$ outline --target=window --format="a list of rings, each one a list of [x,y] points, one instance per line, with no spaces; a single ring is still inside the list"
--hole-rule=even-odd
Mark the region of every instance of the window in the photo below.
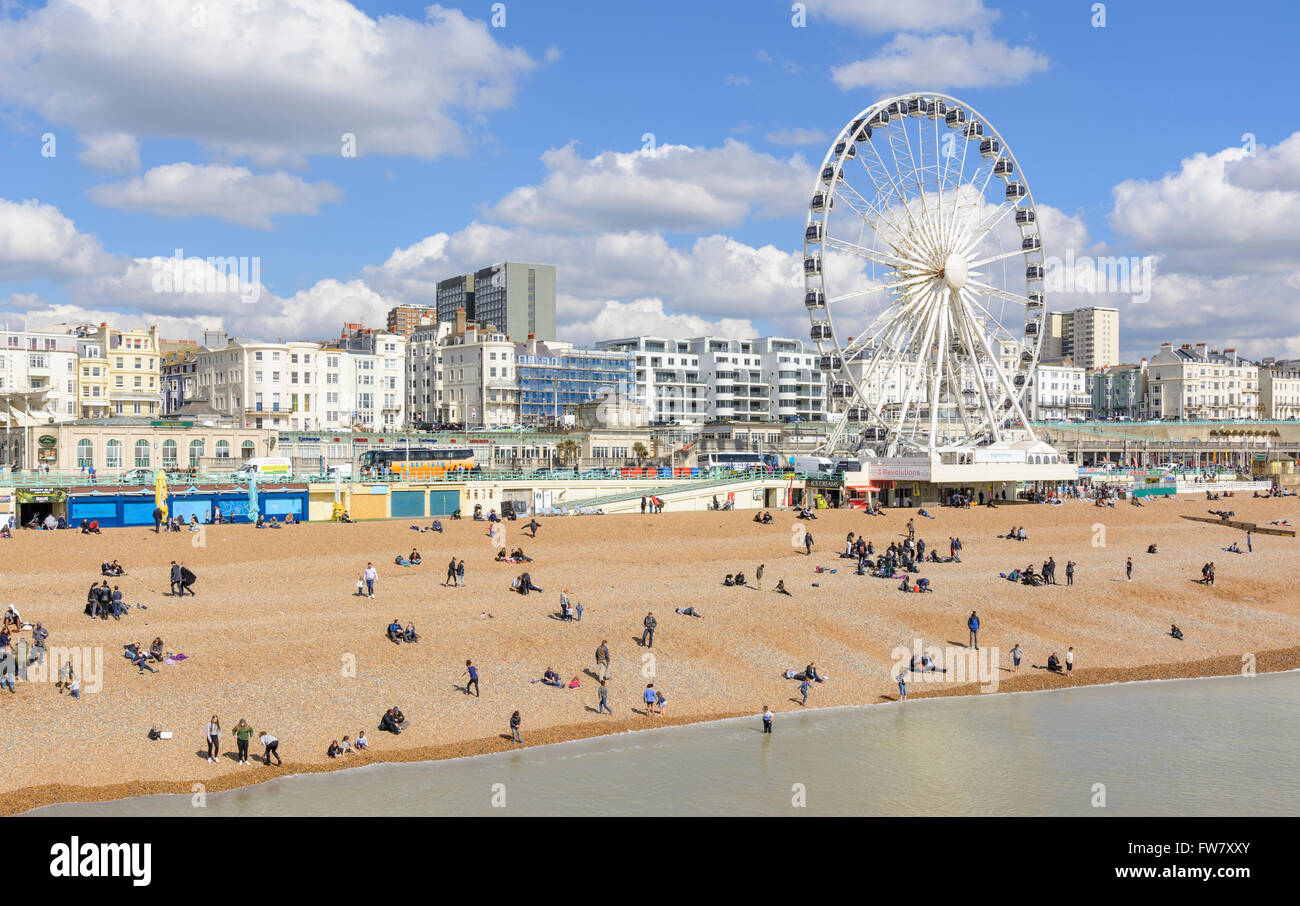
[[[148,440],[144,439],[140,439],[135,442],[134,449],[134,464],[136,468],[146,468],[150,467],[150,445]]]
[[[230,445],[228,441],[224,440],[218,440],[216,446],[216,457],[219,459],[223,459],[230,458]]]
[[[84,469],[94,467],[94,448],[93,441],[86,439],[82,439],[77,442],[76,452],[78,468]]]
[[[245,460],[252,458],[255,451],[255,446],[252,440],[244,440],[241,445],[241,458]]]
[[[204,456],[204,441],[195,439],[190,442],[189,449],[189,464],[196,467]]]
[[[110,469],[120,469],[122,466],[122,446],[121,441],[114,439],[108,441],[106,448],[106,467]]]
[[[176,468],[178,465],[177,451],[178,447],[176,440],[165,440],[162,446],[162,466],[165,468]]]

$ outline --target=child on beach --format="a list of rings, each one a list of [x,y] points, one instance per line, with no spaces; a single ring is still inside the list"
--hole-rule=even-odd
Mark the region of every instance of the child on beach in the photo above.
[[[364,730],[359,731],[355,742],[355,748],[358,750],[363,750],[368,748],[368,742]]]
[[[1013,667],[1012,672],[1014,673],[1018,672],[1023,652],[1019,645],[1018,641],[1010,652],[1013,660]]]
[[[906,673],[900,671],[896,679],[899,687],[899,701],[907,701]]]
[[[517,710],[512,713],[509,724],[512,735],[513,742],[522,744],[522,739],[520,733],[520,729],[521,719],[520,712]]]
[[[766,734],[772,734],[773,715],[768,706],[764,705],[762,714],[761,716],[763,724],[763,732]]]

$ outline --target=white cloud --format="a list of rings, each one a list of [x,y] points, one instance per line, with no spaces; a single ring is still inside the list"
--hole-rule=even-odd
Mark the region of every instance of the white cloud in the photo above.
[[[490,218],[521,226],[580,231],[651,229],[702,231],[739,225],[749,216],[771,217],[796,215],[803,210],[814,172],[799,154],[782,161],[733,139],[718,148],[699,148],[680,145],[661,145],[653,149],[630,152],[606,151],[590,159],[578,158],[572,145],[548,151],[541,156],[548,172],[541,184],[516,188],[489,210]]]
[[[960,29],[988,24],[1000,15],[984,7],[982,0],[807,0],[807,6],[812,16],[872,33],[899,31],[932,32],[947,29]]]
[[[298,161],[311,154],[339,154],[343,133],[355,133],[359,154],[380,153],[428,158],[469,148],[471,140],[460,120],[504,108],[512,101],[517,82],[538,65],[524,50],[500,45],[485,23],[436,5],[429,6],[425,22],[389,14],[373,19],[344,0],[265,0],[197,5],[160,0],[109,3],[105,0],[50,0],[45,6],[0,19],[0,99],[36,110],[52,124],[69,124],[85,134],[122,131],[138,136],[192,139],[230,155],[250,155],[259,162]]]
[[[30,200],[19,203],[0,198],[0,279],[19,280],[37,277],[64,277],[95,274],[115,266],[114,259],[104,251],[98,239],[92,235],[79,232],[73,222],[53,206]]]
[[[153,168],[140,176],[125,182],[96,186],[89,191],[92,199],[105,206],[134,211],[145,211],[165,217],[213,216],[234,224],[269,230],[274,215],[316,214],[321,204],[341,202],[344,192],[328,182],[309,183],[284,171],[258,175],[243,167],[193,164],[181,162]]]
[[[648,335],[682,339],[707,335],[747,338],[758,336],[758,332],[751,320],[730,318],[712,319],[690,314],[676,314],[666,311],[662,298],[644,298],[625,302],[606,300],[592,316],[566,326],[564,339],[577,343],[592,344],[602,340]]]
[[[746,87],[750,85],[750,81],[749,77],[732,74],[728,74],[725,78],[725,84],[730,87]]]
[[[78,156],[79,160],[89,168],[99,171],[122,175],[138,171],[140,167],[140,142],[133,136],[119,131],[89,135],[84,138],[85,148]]]
[[[765,134],[765,140],[771,144],[784,145],[815,145],[824,144],[830,139],[823,130],[814,128],[793,127],[781,129]]]
[[[1013,85],[1022,82],[1032,74],[1045,71],[1048,66],[1047,58],[1026,46],[1015,47],[986,34],[943,34],[928,36],[901,34],[893,38],[876,56],[832,68],[832,79],[841,90],[868,88],[884,91],[905,90],[918,84],[940,88],[964,88]]]
[[[1167,174],[1158,180],[1128,180],[1113,188],[1115,206],[1110,218],[1111,227],[1161,254],[1168,268],[1206,274],[1252,273],[1261,270],[1300,271],[1300,136],[1298,132],[1274,148],[1261,150],[1253,160],[1240,148],[1228,148],[1212,155],[1197,154],[1182,161],[1177,172]]]

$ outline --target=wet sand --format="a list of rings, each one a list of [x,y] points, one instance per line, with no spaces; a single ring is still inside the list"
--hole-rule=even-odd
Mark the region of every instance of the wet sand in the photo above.
[[[980,645],[1000,648],[999,691],[1242,672],[1244,660],[1260,672],[1300,667],[1300,607],[1292,587],[1299,561],[1295,538],[1256,535],[1253,555],[1223,552],[1243,532],[1177,518],[1225,507],[1259,523],[1300,516],[1296,499],[1208,501],[1187,495],[1181,500],[1104,509],[1081,503],[937,511],[933,521],[907,509],[872,518],[855,511],[822,512],[811,524],[777,512],[774,526],[754,525],[751,511],[544,519],[536,541],[509,522],[506,541],[535,558],[529,565],[498,564],[484,523],[446,521],[444,535],[409,531],[409,522],[306,525],[273,531],[241,526],[208,527],[198,548],[190,534],[156,536],[146,529],[111,529],[100,536],[26,531],[0,543],[0,567],[8,593],[26,620],[43,620],[53,645],[102,647],[103,690],[72,701],[48,683],[19,684],[18,694],[0,693],[6,740],[0,748],[0,813],[10,814],[53,802],[233,788],[288,773],[318,772],[373,762],[459,757],[511,748],[507,719],[518,708],[528,746],[653,726],[799,708],[797,685],[780,674],[814,661],[829,681],[812,686],[810,708],[892,701],[895,647],[965,645],[969,610],[980,612]],[[910,516],[920,537],[946,554],[949,535],[963,538],[963,563],[925,565],[935,594],[903,595],[896,581],[855,576],[852,561],[839,559],[847,531],[862,532],[880,549],[903,534]],[[117,581],[129,602],[147,604],[116,623],[83,616],[85,592],[103,560],[117,557],[129,573]],[[231,730],[241,717],[280,738],[284,767],[265,767],[255,740],[251,765],[236,764]],[[1075,587],[1030,588],[1000,580],[997,573],[1042,562],[1051,554],[1062,584],[1066,559],[1079,563]],[[158,637],[188,660],[142,676],[121,655],[123,644]],[[595,714],[594,650],[603,638],[612,652],[611,716]],[[168,596],[168,563],[181,559],[199,575],[195,598]],[[363,728],[371,742],[368,753],[331,761],[327,745]],[[980,693],[977,684],[911,682],[910,697]],[[214,712],[223,724],[221,764],[208,764],[201,730]],[[1076,669],[1068,679],[1030,668],[1074,645]],[[383,633],[392,618],[414,622],[423,639],[416,645],[393,645]],[[376,730],[380,714],[397,703],[412,723],[399,738]],[[722,576],[743,569],[752,582],[757,563],[765,562],[764,589],[721,587]],[[650,680],[667,696],[666,715],[646,717],[640,694]],[[356,580],[369,559],[380,572],[375,600],[356,596]],[[443,587],[447,561],[453,554],[466,560],[466,588]],[[466,657],[481,669],[482,699],[460,692]],[[509,591],[509,581],[526,568],[545,592],[522,597]],[[559,592],[585,605],[581,623],[558,621]],[[532,682],[549,666],[582,688],[557,689]],[[659,619],[653,650],[637,646],[647,609]],[[806,526],[817,542],[810,558],[792,544],[795,525]],[[1205,560],[1217,562],[1217,585],[1210,589],[1193,582]],[[392,561],[415,545],[425,565],[403,569]],[[1026,652],[1021,672],[1012,677],[1008,652],[1017,641]],[[1014,524],[1027,526],[1025,543],[996,538]],[[148,741],[150,725],[176,733],[172,740]],[[689,603],[705,615],[697,620],[672,612]],[[1134,581],[1124,580],[1125,557],[1135,559]],[[1167,635],[1171,622],[1184,629],[1183,642]],[[770,591],[782,577],[793,598]]]

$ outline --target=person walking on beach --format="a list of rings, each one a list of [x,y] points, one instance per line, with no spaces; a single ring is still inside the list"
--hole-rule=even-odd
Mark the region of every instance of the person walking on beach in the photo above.
[[[980,621],[976,613],[973,609],[968,619],[969,639],[969,648],[978,648],[978,631],[980,627]]]
[[[509,722],[513,743],[522,744],[522,739],[520,733],[521,718],[520,713],[517,709],[511,716]]]
[[[1012,672],[1017,674],[1023,654],[1023,652],[1018,643],[1018,641],[1010,652],[1013,662]]]
[[[762,590],[762,581],[764,570],[764,564],[759,564],[756,570],[755,576],[756,582],[756,589],[760,591]]]
[[[762,714],[763,732],[766,734],[772,734],[773,715],[770,709],[767,705],[764,705]]]
[[[214,714],[206,728],[205,737],[207,744],[208,757],[207,760],[211,763],[217,763],[218,760],[221,731],[220,723],[217,715]]]
[[[1074,585],[1075,563],[1073,560],[1067,562],[1066,567],[1066,571],[1067,587]]]
[[[906,526],[908,534],[908,540],[915,540],[915,524],[913,519],[909,518]]]
[[[465,562],[464,562],[463,558],[457,563],[456,576],[456,587],[464,587]]]
[[[1074,650],[1072,646],[1067,649],[1066,660],[1066,668],[1067,676],[1072,672],[1074,659]]]
[[[368,562],[363,574],[363,578],[366,586],[367,596],[372,599],[374,598],[374,589],[375,583],[378,577],[377,571],[372,562]]]
[[[233,731],[236,737],[238,756],[238,763],[242,765],[248,765],[248,754],[249,742],[253,734],[253,728],[247,723],[246,719],[241,719]]]
[[[171,594],[183,594],[181,567],[176,561],[171,561],[170,572]]]
[[[612,716],[612,709],[609,708],[607,700],[608,691],[605,680],[601,679],[597,690],[598,696],[598,715],[602,713],[608,713]]]
[[[155,507],[152,513],[155,524],[155,533],[158,534],[160,533],[163,516],[163,510],[159,507]]]
[[[449,562],[446,578],[444,582],[444,586],[454,586],[456,583],[456,560],[454,555]]]
[[[1252,538],[1252,533],[1248,530],[1246,533],[1247,553],[1253,553]]]
[[[657,621],[654,617],[652,612],[648,612],[643,621],[644,628],[641,643],[642,647],[653,648],[653,642],[654,632],[657,625]]]
[[[808,693],[811,687],[809,680],[805,677],[801,682],[798,688],[802,696],[801,705],[806,706],[807,702]]]
[[[804,543],[806,555],[810,555],[814,540],[810,532],[804,531]]]
[[[466,669],[463,675],[467,675],[468,679],[464,687],[464,693],[468,696],[471,684],[474,688],[476,697],[480,697],[479,686],[479,678],[477,668],[473,665],[471,660],[467,659],[466,664]]]
[[[1131,556],[1127,558],[1126,567],[1126,580],[1131,582],[1132,574],[1133,564]]]
[[[647,717],[653,716],[657,699],[657,695],[654,689],[653,683],[647,684],[643,696],[643,700],[645,707]]]
[[[606,640],[602,640],[595,654],[598,679],[602,682],[609,678],[609,652]]]
[[[896,678],[899,690],[899,702],[907,701],[906,672],[901,670]]]
[[[278,746],[279,740],[264,729],[259,736],[259,741],[264,747],[264,764],[269,767],[271,763],[271,757],[274,756],[277,765],[282,764],[278,751]]]
[[[646,514],[647,504],[646,496],[642,496],[640,502],[640,510],[642,515]]]

